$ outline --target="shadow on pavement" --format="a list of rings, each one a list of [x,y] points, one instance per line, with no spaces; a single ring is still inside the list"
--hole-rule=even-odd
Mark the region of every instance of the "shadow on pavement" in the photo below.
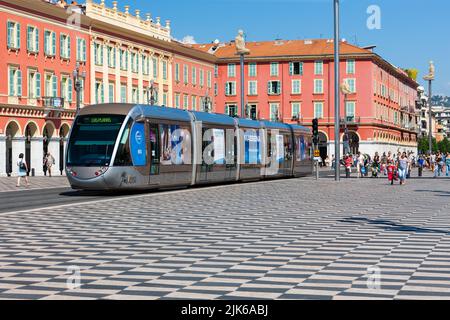
[[[378,219],[374,220],[366,218],[356,217],[347,218],[339,221],[339,222],[350,223],[366,223],[375,225],[376,227],[385,229],[387,231],[396,231],[409,232],[424,233],[428,233],[449,234],[449,232],[441,230],[425,228],[410,226],[399,224],[386,220]]]

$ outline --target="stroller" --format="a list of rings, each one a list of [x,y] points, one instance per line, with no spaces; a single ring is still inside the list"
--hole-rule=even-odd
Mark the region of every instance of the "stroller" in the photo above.
[[[394,184],[394,180],[397,181],[398,179],[398,172],[397,167],[392,164],[389,164],[387,167],[388,179],[391,183],[392,186]]]

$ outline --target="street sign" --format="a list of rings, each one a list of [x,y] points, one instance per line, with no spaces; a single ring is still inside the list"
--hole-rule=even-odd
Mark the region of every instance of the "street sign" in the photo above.
[[[320,151],[317,149],[315,149],[314,152],[314,157],[320,157]]]

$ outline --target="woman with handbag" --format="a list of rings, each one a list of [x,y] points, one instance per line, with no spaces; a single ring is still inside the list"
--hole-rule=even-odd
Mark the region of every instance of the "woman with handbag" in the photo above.
[[[16,187],[20,187],[21,178],[24,177],[25,177],[26,185],[28,187],[30,186],[27,175],[28,167],[26,162],[24,159],[24,155],[25,154],[21,153],[17,162],[18,170],[18,178]]]

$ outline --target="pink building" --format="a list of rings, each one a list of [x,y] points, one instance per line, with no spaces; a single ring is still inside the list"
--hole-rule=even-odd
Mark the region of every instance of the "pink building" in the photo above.
[[[333,40],[320,40],[281,40],[262,42],[247,42],[246,46],[250,49],[250,55],[246,56],[244,71],[245,77],[245,96],[247,116],[257,119],[268,119],[310,126],[314,117],[319,119],[321,157],[330,156],[334,153],[334,49]],[[340,80],[341,86],[346,89],[347,94],[340,93],[341,101],[341,142],[343,140],[346,127],[348,131],[349,148],[354,153],[359,151],[373,155],[375,151],[382,152],[402,150],[417,150],[417,117],[415,107],[417,83],[402,70],[392,65],[370,50],[357,47],[342,41],[341,45]],[[235,45],[232,43],[196,45],[197,49],[215,54],[217,61],[215,94],[216,98],[215,111],[240,116],[240,66]]]

